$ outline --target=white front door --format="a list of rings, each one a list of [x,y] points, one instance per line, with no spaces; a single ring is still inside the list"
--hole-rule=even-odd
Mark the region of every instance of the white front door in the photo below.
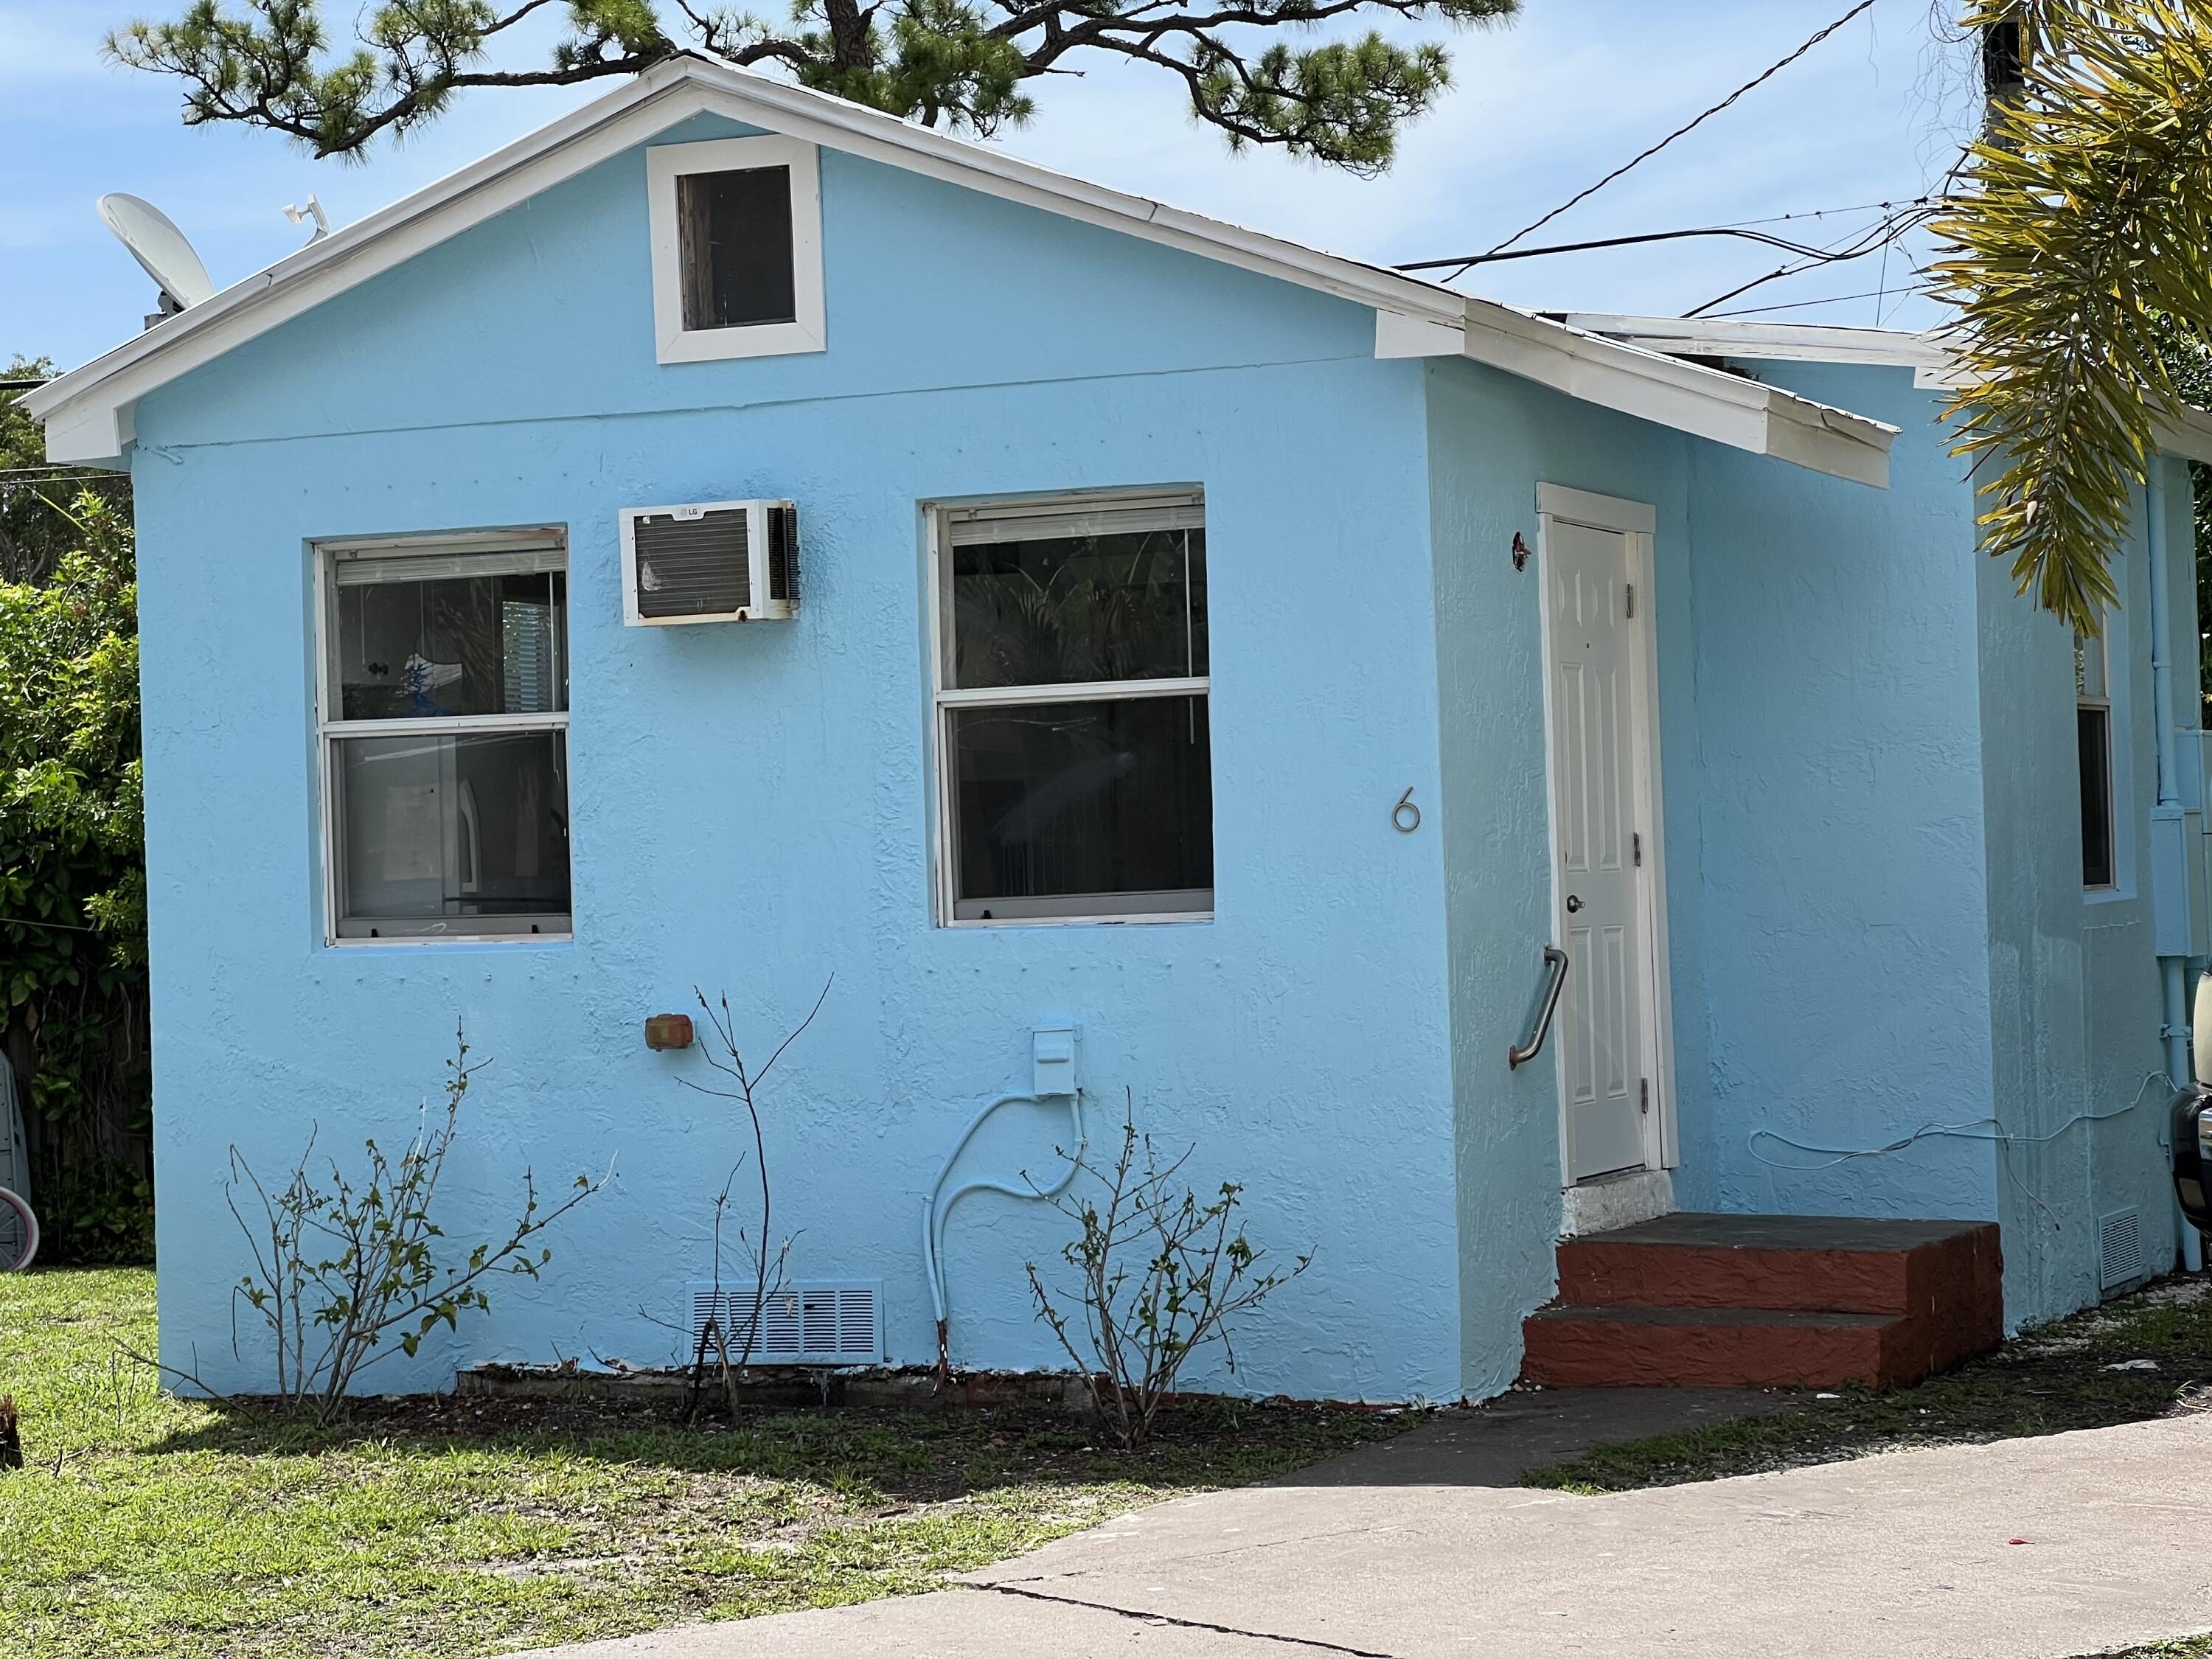
[[[1557,1024],[1567,1175],[1570,1182],[1660,1163],[1656,1121],[1659,1034],[1650,944],[1656,889],[1646,891],[1652,837],[1648,805],[1649,741],[1642,642],[1650,603],[1638,604],[1633,581],[1641,564],[1631,533],[1547,519],[1544,536],[1556,924],[1571,962]]]

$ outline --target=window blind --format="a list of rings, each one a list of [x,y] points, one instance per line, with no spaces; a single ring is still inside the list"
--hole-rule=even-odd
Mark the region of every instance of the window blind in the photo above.
[[[946,514],[950,541],[955,546],[1018,540],[1046,539],[1181,530],[1203,530],[1206,521],[1202,497],[1194,494],[1167,498],[1133,498],[1126,501],[1103,501],[1072,508],[1063,502],[1033,510],[1007,505],[951,509]]]

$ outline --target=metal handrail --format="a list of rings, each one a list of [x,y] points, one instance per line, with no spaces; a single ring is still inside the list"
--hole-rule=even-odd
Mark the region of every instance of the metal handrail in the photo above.
[[[1509,1068],[1514,1068],[1536,1057],[1546,1042],[1568,971],[1570,959],[1565,951],[1548,944],[1542,951],[1548,971],[1548,982],[1543,1000],[1527,1044],[1509,1048]]]

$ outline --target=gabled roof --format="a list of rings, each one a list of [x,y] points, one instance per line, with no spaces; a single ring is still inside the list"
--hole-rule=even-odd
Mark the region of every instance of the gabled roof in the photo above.
[[[119,464],[138,398],[278,325],[698,113],[712,112],[1335,295],[1375,309],[1378,357],[1464,356],[1588,401],[1712,440],[1877,486],[1887,486],[1888,447],[1898,428],[1743,379],[1374,265],[1325,252],[1071,177],[857,105],[689,54],[665,60],[617,90],[407,198],[279,261],[26,396],[21,406],[46,424],[51,460]]]

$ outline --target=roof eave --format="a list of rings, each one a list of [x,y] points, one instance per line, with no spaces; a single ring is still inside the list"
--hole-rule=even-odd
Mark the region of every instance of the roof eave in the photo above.
[[[1482,301],[1468,302],[1467,355],[1589,401],[1723,444],[1878,488],[1888,487],[1890,448],[1901,428],[1734,374]]]
[[[1834,411],[1808,416],[1790,394],[1409,276],[1076,179],[832,97],[687,54],[657,64],[633,82],[340,232],[308,246],[30,394],[25,410],[46,423],[50,459],[119,465],[137,398],[340,292],[696,113],[714,110],[774,125],[776,131],[1319,290],[1375,309],[1380,354],[1390,356],[1459,352],[1586,400],[1864,483],[1886,474],[1887,427]],[[1382,349],[1392,323],[1418,337],[1407,349]]]

